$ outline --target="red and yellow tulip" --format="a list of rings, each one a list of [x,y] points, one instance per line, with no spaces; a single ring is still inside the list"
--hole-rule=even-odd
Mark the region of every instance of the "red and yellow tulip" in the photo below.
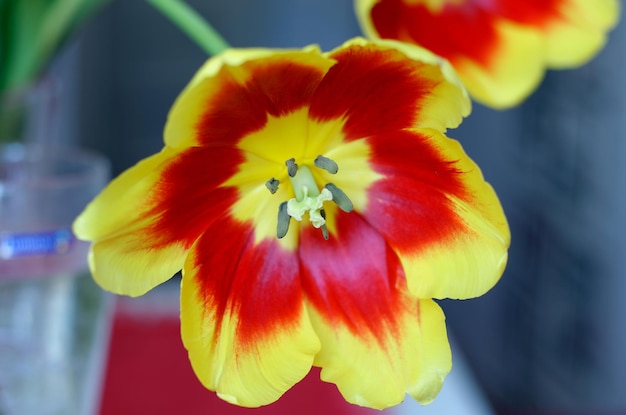
[[[372,38],[394,39],[419,45],[449,60],[465,84],[472,97],[479,102],[495,108],[507,108],[520,103],[535,89],[542,79],[546,68],[560,69],[576,67],[590,60],[604,45],[607,31],[615,25],[619,14],[619,0],[368,0],[355,0],[356,12],[365,34]]]
[[[452,365],[443,312],[433,298],[468,298],[482,295],[496,283],[505,268],[510,234],[496,194],[457,142],[444,136],[446,129],[456,127],[470,111],[470,99],[446,61],[413,46],[387,40],[375,43],[355,38],[327,54],[312,46],[301,50],[232,49],[212,58],[202,67],[173,105],[165,127],[164,148],[118,176],[78,217],[73,228],[80,238],[91,241],[90,266],[95,279],[107,290],[132,296],[141,295],[182,270],[181,307],[182,337],[195,373],[203,384],[229,402],[248,407],[270,404],[306,375],[312,365],[320,367],[322,380],[335,383],[348,402],[381,409],[401,402],[407,393],[424,404],[434,399]]]

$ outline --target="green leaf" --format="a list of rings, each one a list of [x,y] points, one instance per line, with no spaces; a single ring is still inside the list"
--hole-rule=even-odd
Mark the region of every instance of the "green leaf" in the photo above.
[[[33,46],[36,41],[41,20],[45,13],[47,1],[37,0],[22,1],[18,0],[5,0],[4,5],[2,27],[2,49],[3,53],[2,72],[0,76],[0,90],[5,89],[9,86],[17,86],[23,83],[32,76],[35,53]]]
[[[2,71],[0,75],[0,91],[23,84],[28,83],[41,74],[58,51],[74,33],[91,15],[111,0],[0,0],[0,55]]]

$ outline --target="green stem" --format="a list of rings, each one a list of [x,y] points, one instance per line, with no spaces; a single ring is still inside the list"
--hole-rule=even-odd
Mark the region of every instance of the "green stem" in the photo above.
[[[185,2],[178,0],[146,0],[166,16],[193,40],[210,55],[215,55],[231,47],[214,28]]]

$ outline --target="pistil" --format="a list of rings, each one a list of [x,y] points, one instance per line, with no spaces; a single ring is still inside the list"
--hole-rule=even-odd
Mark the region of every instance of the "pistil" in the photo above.
[[[322,204],[327,201],[334,201],[341,210],[350,213],[353,209],[353,204],[344,192],[332,183],[328,183],[320,190],[310,169],[305,165],[300,166],[295,162],[295,158],[290,158],[285,163],[290,183],[296,197],[280,204],[277,219],[277,238],[282,238],[287,234],[291,218],[302,222],[304,214],[308,214],[309,220],[314,227],[321,230],[324,239],[329,239],[329,233],[326,224],[326,214]],[[338,166],[333,160],[320,155],[313,161],[315,166],[332,174],[337,174]],[[266,182],[266,186],[272,194],[276,192],[280,183],[274,177]]]
[[[310,170],[307,166],[301,166],[293,177],[289,178],[296,197],[291,199],[287,203],[287,211],[290,216],[301,222],[303,214],[308,212],[310,221],[316,229],[325,224],[325,219],[320,212],[323,206],[323,201],[329,201],[333,199],[332,194],[329,190],[325,188],[320,192]]]

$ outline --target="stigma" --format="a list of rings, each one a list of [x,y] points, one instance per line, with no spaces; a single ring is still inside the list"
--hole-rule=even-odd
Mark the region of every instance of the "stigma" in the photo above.
[[[277,238],[282,238],[287,234],[291,218],[302,223],[306,215],[313,227],[321,230],[324,239],[328,240],[329,236],[326,224],[326,214],[324,208],[324,202],[331,201],[335,202],[340,209],[346,212],[351,212],[353,208],[352,203],[345,193],[332,183],[328,183],[320,189],[311,171],[307,165],[299,166],[293,157],[285,162],[286,163],[289,181],[294,193],[295,197],[284,202],[279,206],[277,226]],[[319,155],[314,162],[315,167],[325,170],[333,175],[338,172],[338,166],[334,161]],[[279,183],[276,179],[272,178],[265,184],[271,193],[275,193]]]
[[[332,194],[328,189],[324,188],[320,191],[317,187],[311,172],[306,166],[299,168],[295,175],[289,179],[296,195],[296,197],[287,201],[287,214],[298,221],[303,221],[303,215],[308,212],[309,220],[315,228],[319,228],[325,225],[325,219],[320,212],[321,212],[324,202],[333,200]]]

